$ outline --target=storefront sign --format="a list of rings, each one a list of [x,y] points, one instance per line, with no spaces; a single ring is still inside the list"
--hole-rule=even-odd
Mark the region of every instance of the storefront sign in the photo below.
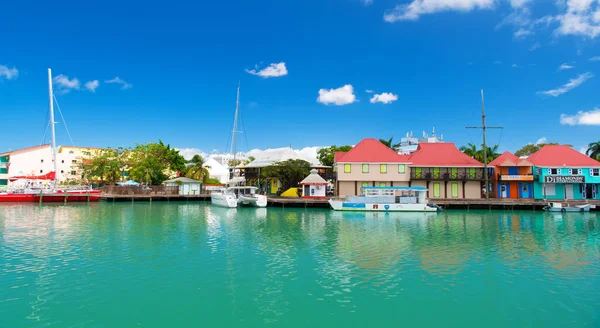
[[[501,180],[504,181],[533,181],[534,179],[533,175],[501,175]]]
[[[583,176],[545,176],[544,182],[547,183],[585,183],[585,177]]]

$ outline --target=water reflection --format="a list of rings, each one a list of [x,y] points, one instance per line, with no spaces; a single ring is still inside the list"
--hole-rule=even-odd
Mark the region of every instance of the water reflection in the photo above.
[[[312,313],[320,313],[331,319],[330,324],[340,325],[346,313],[367,314],[369,318],[380,317],[378,309],[416,309],[420,299],[436,299],[441,308],[453,308],[455,302],[467,303],[483,312],[497,312],[499,306],[515,306],[502,311],[559,312],[567,307],[579,309],[556,323],[589,323],[600,303],[594,292],[600,284],[600,222],[598,214],[526,212],[450,211],[439,213],[382,213],[340,212],[311,209],[249,208],[227,209],[202,203],[176,204],[108,204],[32,206],[0,206],[0,316],[7,319],[10,327],[33,322],[48,323],[60,321],[63,326],[83,324],[91,320],[102,325],[137,325],[126,311],[113,305],[144,303],[143,313],[149,318],[165,309],[143,300],[159,299],[190,315],[200,313],[210,321],[210,308],[226,309],[219,322],[230,325],[299,322],[308,323]],[[99,307],[115,313],[114,322],[98,316],[94,311],[82,311],[63,317],[56,317],[76,307]],[[525,291],[525,295],[543,296],[544,303],[521,295],[520,302],[513,299]],[[561,298],[569,294],[568,306]],[[462,313],[463,307],[454,309],[454,313]]]

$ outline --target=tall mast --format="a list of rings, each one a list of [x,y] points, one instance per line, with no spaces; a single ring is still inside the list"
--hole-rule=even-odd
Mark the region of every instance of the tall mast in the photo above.
[[[482,108],[482,122],[483,142],[483,146],[484,166],[485,188],[486,192],[485,195],[486,199],[489,199],[489,178],[487,166],[487,154],[486,131],[485,113],[484,100],[484,92],[482,88],[481,90]]]
[[[57,162],[56,146],[55,129],[54,109],[53,104],[53,94],[52,75],[51,70],[52,69],[48,68],[48,74],[49,96],[49,108],[50,114],[51,136],[52,136],[51,143],[51,149],[53,157],[53,166],[55,174],[54,182],[54,186],[56,189],[58,177]]]
[[[240,92],[240,84],[238,83],[237,93],[236,104],[233,127],[232,136],[232,141],[233,163],[233,176],[235,176],[236,156],[237,151],[236,144],[236,136],[238,125],[239,104]]]

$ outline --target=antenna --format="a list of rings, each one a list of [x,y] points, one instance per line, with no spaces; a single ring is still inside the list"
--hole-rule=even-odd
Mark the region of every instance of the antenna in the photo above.
[[[488,129],[504,129],[500,126],[486,126],[485,114],[484,99],[484,92],[481,88],[482,112],[482,126],[467,126],[466,129],[482,129],[483,139],[483,144],[484,166],[484,172],[485,188],[486,192],[485,195],[486,199],[489,199],[489,176],[487,168],[487,154],[486,131]]]

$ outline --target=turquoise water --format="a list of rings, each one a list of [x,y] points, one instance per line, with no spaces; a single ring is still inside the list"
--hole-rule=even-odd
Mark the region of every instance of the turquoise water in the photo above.
[[[0,327],[209,327],[213,326],[360,327],[450,327],[600,327],[600,214],[551,214],[539,212],[448,211],[440,214],[383,214],[346,213],[312,209],[222,209],[202,203],[99,204],[86,205],[0,206]]]

